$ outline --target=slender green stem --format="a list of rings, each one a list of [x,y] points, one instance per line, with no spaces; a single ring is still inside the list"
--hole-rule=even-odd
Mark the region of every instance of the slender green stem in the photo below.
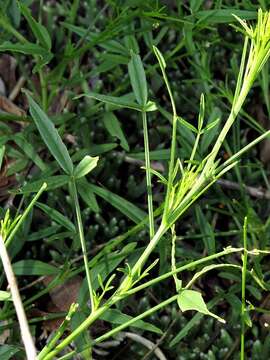
[[[32,200],[28,206],[25,210],[23,214],[20,218],[16,225],[8,237],[5,242],[6,247],[8,247],[10,244],[16,233],[23,222],[41,195],[47,187],[47,185],[48,184],[44,183],[38,192]]]
[[[178,296],[178,294],[177,294],[162,302],[148,310],[137,316],[133,318],[125,323],[120,325],[103,335],[99,337],[94,340],[94,344],[95,344],[99,343],[116,334],[126,328],[133,325],[135,322],[140,320],[148,316],[162,308],[168,305],[176,300]]]
[[[76,311],[78,307],[78,304],[73,304],[75,303],[71,304],[71,305],[67,315],[66,316],[64,320],[60,326],[57,330],[54,336],[50,341],[49,344],[46,345],[39,354],[39,356],[43,357],[51,351],[53,350],[53,349],[56,345],[59,339],[60,339],[67,328],[70,322],[71,318]]]
[[[244,220],[243,233],[243,239],[244,251],[242,259],[243,264],[242,265],[242,294],[241,298],[242,302],[241,309],[241,349],[240,360],[244,360],[245,356],[245,325],[246,301],[245,297],[246,289],[246,281],[247,261],[248,252],[247,249],[247,218],[246,216]]]
[[[45,76],[44,78],[43,70],[41,70],[37,73],[39,73],[40,84],[41,88],[41,99],[42,107],[45,112],[47,111],[48,103],[47,83]]]
[[[87,251],[84,234],[82,221],[80,208],[75,180],[73,178],[71,181],[71,187],[73,199],[74,200],[76,216],[79,234],[81,245],[82,250],[85,269],[88,287],[91,305],[91,313],[93,313],[95,308],[94,297],[93,289],[91,279],[90,269],[89,268],[87,255]]]
[[[147,118],[146,113],[144,110],[142,113],[143,124],[144,142],[145,153],[146,175],[147,192],[148,204],[149,224],[149,228],[150,240],[152,239],[155,233],[154,219],[153,206],[152,192],[151,175],[151,166],[150,161],[149,142],[148,135]]]
[[[240,248],[233,248],[229,247],[224,250],[223,251],[197,260],[182,266],[153,279],[129,290],[126,294],[131,295],[146,288],[154,285],[162,281],[167,279],[175,274],[191,269],[194,269],[195,267],[204,263],[232,253],[240,252],[244,249]]]

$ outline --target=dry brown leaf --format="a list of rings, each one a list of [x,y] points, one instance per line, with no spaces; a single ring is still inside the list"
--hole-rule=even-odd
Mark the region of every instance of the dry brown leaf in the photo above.
[[[76,303],[78,298],[79,291],[82,283],[82,279],[80,276],[76,276],[57,286],[49,292],[51,299],[52,303],[48,305],[47,310],[51,312],[61,311],[62,312],[68,311],[72,303]],[[53,280],[53,276],[48,276],[44,278],[43,282],[46,286]],[[50,311],[52,307],[54,310],[56,306],[56,311]]]
[[[14,115],[20,116],[24,116],[26,115],[25,111],[21,109],[11,101],[7,98],[1,95],[0,96],[0,108],[1,110]]]

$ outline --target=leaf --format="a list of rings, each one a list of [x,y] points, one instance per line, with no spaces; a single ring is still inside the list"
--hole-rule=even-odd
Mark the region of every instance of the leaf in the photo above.
[[[197,133],[198,132],[196,128],[188,122],[181,117],[178,117],[178,121],[184,126],[188,129],[195,133]]]
[[[11,294],[10,292],[6,291],[4,291],[0,290],[0,301],[12,301]]]
[[[94,169],[97,165],[97,163],[99,159],[99,157],[92,157],[88,155],[86,155],[79,163],[75,168],[74,173],[75,178],[80,178],[86,175]]]
[[[47,263],[37,260],[21,260],[11,265],[16,276],[25,275],[39,275],[37,276],[44,275],[54,275],[59,273],[59,269]]]
[[[136,99],[138,103],[141,107],[145,107],[147,103],[147,85],[146,78],[142,62],[140,56],[132,51],[131,54],[131,59],[129,63],[128,64],[128,70],[131,83],[135,96]]]
[[[203,314],[211,316],[215,318],[219,321],[223,323],[226,321],[208,310],[205,302],[204,301],[200,292],[192,290],[184,290],[182,291],[181,291],[177,299],[178,304],[181,311],[184,312],[190,310],[194,310],[199,312]]]
[[[110,135],[118,138],[123,149],[127,151],[129,151],[129,146],[125,136],[122,130],[120,123],[117,118],[113,113],[114,112],[106,112],[103,117],[103,120],[105,127],[110,134]]]
[[[12,43],[8,41],[4,41],[0,46],[0,52],[3,52],[8,51],[21,53],[27,55],[36,55],[44,57],[48,54],[48,53],[49,52],[39,45],[28,42],[21,44],[23,43]]]
[[[91,98],[93,98],[104,103],[114,105],[121,108],[129,108],[134,110],[141,111],[141,107],[137,104],[131,101],[130,101],[123,97],[116,97],[104,95],[92,92],[88,92],[75,97],[75,99],[77,99],[83,96]]]
[[[46,166],[45,164],[38,154],[36,150],[32,145],[31,143],[26,140],[22,134],[17,134],[14,136],[12,136],[12,140],[21,148],[28,157],[30,159],[39,167],[41,171],[45,171],[46,170]]]
[[[0,148],[0,171],[1,169],[3,160],[5,152],[5,147],[3,144]]]
[[[101,210],[100,209],[96,199],[96,197],[92,190],[89,188],[88,183],[87,181],[80,180],[77,185],[78,191],[81,197],[84,201],[90,208],[93,211],[97,213]]]
[[[159,50],[156,46],[153,46],[153,50],[158,60],[160,68],[164,71],[166,67],[166,63],[164,58],[160,51]]]
[[[205,113],[205,100],[203,92],[201,95],[200,102],[200,107],[198,121],[198,131],[201,131],[203,126],[203,124]]]
[[[14,193],[26,194],[38,191],[44,182],[46,182],[47,186],[47,190],[52,190],[67,184],[70,178],[66,175],[55,175],[57,176],[46,177],[48,178],[45,177],[42,179],[31,182],[28,183],[18,190],[16,191],[10,191]]]
[[[187,322],[187,323],[180,331],[171,341],[169,345],[169,347],[173,347],[174,346],[178,343],[184,338],[188,335],[192,328],[197,327],[199,323],[203,316],[203,314],[198,312]],[[221,299],[221,295],[218,296],[207,303],[208,308],[210,308],[210,309],[216,305]]]
[[[127,315],[116,309],[108,309],[100,318],[113,324],[121,325],[133,319],[134,318],[128,315]],[[141,320],[134,322],[132,325],[132,327],[138,328],[142,330],[149,331],[159,334],[162,334],[162,331],[157,327],[149,323],[142,320]]]
[[[37,202],[36,205],[38,207],[48,215],[51,219],[64,227],[72,232],[75,232],[75,227],[73,223],[66,217],[58,211],[46,205],[39,202]]]
[[[0,346],[0,356],[1,360],[7,360],[11,359],[14,355],[20,351],[21,350],[17,347],[13,345],[10,345],[4,344]]]
[[[43,140],[61,168],[69,175],[72,175],[73,171],[73,164],[66,147],[59,135],[54,125],[45,113],[26,91],[26,95],[29,102],[30,108],[30,113],[38,129]]]
[[[88,187],[95,193],[99,196],[101,197],[109,203],[114,207],[120,211],[126,216],[136,223],[138,223],[142,221],[147,215],[145,212],[133,204],[118,195],[115,194],[104,188],[91,184],[88,183]]]
[[[23,15],[27,21],[34,35],[39,42],[41,46],[43,46],[45,49],[50,50],[51,48],[51,41],[50,36],[46,28],[32,17],[31,13],[28,8],[24,4],[20,2],[20,9]]]
[[[257,17],[257,11],[236,10],[237,9],[233,8],[229,9],[205,10],[199,11],[194,14],[196,18],[198,18],[201,23],[203,21],[209,24],[222,23],[228,23],[237,21],[233,14],[239,17],[240,18],[248,20],[256,19]]]

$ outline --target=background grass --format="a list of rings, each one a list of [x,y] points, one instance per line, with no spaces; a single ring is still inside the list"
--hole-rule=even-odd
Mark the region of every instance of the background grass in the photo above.
[[[170,143],[170,105],[151,45],[157,45],[167,62],[167,71],[179,115],[196,126],[201,92],[206,96],[206,119],[210,122],[219,117],[220,122],[202,142],[195,159],[199,161],[207,153],[229,112],[243,44],[243,36],[231,26],[236,23],[232,13],[249,20],[255,19],[258,3],[250,1],[161,1],[73,1],[23,1],[31,7],[32,16],[41,21],[50,35],[52,46],[50,51],[38,58],[36,47],[31,55],[29,49],[7,51],[4,41],[15,43],[21,40],[0,22],[1,50],[16,59],[15,84],[22,75],[25,80],[24,87],[29,90],[54,122],[75,163],[85,155],[100,156],[98,166],[79,186],[80,201],[87,245],[91,259],[104,248],[98,260],[92,262],[94,283],[98,287],[97,274],[101,273],[104,278],[126,259],[131,266],[147,242],[147,230],[142,226],[137,230],[133,228],[147,213],[145,174],[141,168],[144,155],[142,122],[137,113],[131,110],[120,110],[88,98],[73,99],[76,95],[89,90],[103,94],[122,95],[132,92],[127,69],[131,50],[140,53],[145,67],[150,94],[149,98],[158,104],[160,112],[149,113],[149,134],[152,166],[166,175]],[[1,172],[1,214],[8,207],[14,215],[26,207],[44,180],[48,181],[49,189],[39,200],[39,204],[30,214],[12,243],[9,250],[20,287],[28,285],[39,276],[58,274],[61,267],[62,278],[72,278],[80,273],[84,276],[79,241],[73,225],[73,205],[64,179],[27,113],[19,114],[0,112],[0,143],[5,146],[5,156]],[[242,247],[244,216],[248,217],[248,248],[269,249],[269,145],[267,141],[262,145],[252,149],[232,171],[201,198],[184,217],[176,228],[177,237],[176,258],[178,266],[204,256],[213,254],[230,245]],[[227,320],[226,326],[212,319],[191,313],[182,314],[174,303],[146,320],[160,329],[162,334],[146,330],[145,325],[129,329],[158,344],[168,359],[233,359],[239,357],[241,298],[241,273],[229,269],[211,272],[198,281],[195,288],[201,291],[206,301],[215,306],[215,312]],[[253,326],[247,328],[246,343],[246,356],[251,359],[268,359],[270,355],[270,336],[267,326],[269,319],[269,268],[267,256],[248,257],[248,269],[253,268],[259,280],[255,282],[247,276],[246,299],[263,312],[249,311]],[[269,126],[269,72],[268,64],[250,94],[244,108],[229,134],[220,156],[224,159],[244,146]],[[148,309],[174,293],[173,279],[122,302],[117,310],[132,316]],[[134,359],[155,358],[140,344],[128,337],[104,350],[106,354],[93,353],[95,358]],[[35,45],[36,40],[16,2],[4,0],[1,11],[20,35]],[[10,328],[6,342],[16,350],[19,359],[21,350],[12,304],[5,301],[0,316],[2,329]],[[53,302],[51,293],[39,281],[21,293],[29,305],[35,303],[35,309],[49,312],[46,303]],[[195,136],[186,127],[179,125],[177,137],[179,158],[188,158]],[[155,275],[170,271],[170,243],[165,236],[152,260],[161,257]],[[84,282],[78,294],[81,310],[73,320],[73,328],[82,321],[88,312],[85,302],[87,288]],[[47,339],[40,336],[46,327],[41,318],[31,326],[41,349]],[[115,325],[101,319],[91,331],[91,335],[97,337]],[[163,186],[153,177],[154,187],[153,198],[156,209],[162,202]],[[25,96],[20,92],[13,102],[21,109],[27,111]],[[75,344],[77,352],[88,340],[81,336]],[[232,254],[229,261],[241,265],[240,256]],[[10,83],[6,82],[5,98],[11,94]],[[259,2],[261,7],[267,9],[269,5],[267,0]],[[184,272],[182,281],[188,281],[191,275]],[[65,217],[59,219],[52,209],[59,211]],[[34,312],[29,310],[27,318],[35,318]],[[131,235],[124,237],[118,237],[131,229]],[[2,289],[5,290],[5,279],[1,275]],[[5,83],[4,68],[0,75]],[[254,188],[253,196],[248,186]]]

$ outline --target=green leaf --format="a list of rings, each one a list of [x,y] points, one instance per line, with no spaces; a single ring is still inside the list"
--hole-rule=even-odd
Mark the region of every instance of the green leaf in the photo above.
[[[60,270],[54,266],[51,265],[47,263],[37,260],[21,260],[11,265],[16,276],[25,275],[39,275],[37,276],[44,275],[53,275],[58,274]]]
[[[86,155],[79,163],[75,168],[74,173],[75,178],[80,178],[86,175],[94,169],[97,165],[97,163],[99,159],[99,157],[92,157],[88,155]]]
[[[20,9],[23,15],[27,21],[34,35],[42,47],[43,47],[48,50],[52,49],[51,48],[51,41],[50,36],[47,30],[43,25],[39,23],[32,17],[31,13],[28,8],[24,4],[20,2]]]
[[[127,151],[129,151],[129,146],[125,136],[122,130],[120,123],[115,115],[111,112],[106,112],[103,117],[103,120],[105,127],[110,134],[110,135],[118,138],[123,149]]]
[[[127,315],[116,309],[108,309],[100,318],[103,320],[110,322],[110,323],[120,325],[125,323],[128,321],[132,320],[131,316]],[[138,320],[132,324],[132,327],[138,328],[142,330],[149,331],[159,334],[162,334],[162,331],[157,327],[149,323],[142,320]]]
[[[128,69],[131,83],[135,96],[136,99],[138,103],[142,107],[144,107],[147,103],[147,85],[146,78],[143,66],[141,59],[139,55],[134,53],[135,52],[131,52],[131,59],[128,65]]]
[[[56,175],[58,176],[53,176],[45,178],[31,182],[28,183],[21,188],[15,191],[10,191],[14,193],[26,194],[34,192],[38,192],[43,183],[46,182],[47,186],[47,190],[50,190],[55,189],[61,187],[69,182],[69,177],[66,175]]]
[[[158,60],[160,68],[163,70],[165,70],[166,66],[166,64],[165,60],[163,56],[159,50],[156,46],[153,46],[153,50]]]
[[[20,348],[13,345],[8,345],[4,344],[0,346],[0,356],[1,360],[8,360],[15,357],[13,356],[20,351]]]
[[[45,113],[26,91],[26,95],[29,102],[30,108],[30,113],[38,129],[43,140],[61,168],[69,175],[72,175],[73,171],[73,164],[66,147],[59,135],[54,125]]]
[[[184,338],[188,335],[192,328],[197,327],[199,323],[203,316],[203,314],[198,312],[197,312],[187,323],[180,331],[171,341],[169,345],[171,347],[175,346],[177,344]],[[216,305],[221,299],[221,295],[218,296],[207,303],[208,308],[210,308],[210,309]]]
[[[145,212],[130,202],[119,196],[119,195],[115,194],[104,188],[91,184],[88,183],[88,187],[96,194],[101,197],[109,203],[114,207],[120,211],[126,216],[136,223],[138,223],[142,221],[147,215]]]
[[[200,100],[200,108],[198,120],[198,131],[201,131],[203,126],[203,124],[205,113],[205,102],[204,95],[202,92]]]
[[[226,321],[208,310],[205,302],[204,301],[200,292],[192,290],[184,290],[182,291],[181,291],[177,299],[178,304],[181,311],[184,312],[190,310],[194,310],[199,312],[203,314],[211,316],[215,318],[219,321],[223,323]]]
[[[1,169],[3,160],[5,151],[5,147],[3,144],[0,148],[0,171]]]
[[[89,206],[91,210],[97,213],[101,210],[100,209],[96,199],[96,197],[92,190],[88,187],[88,182],[83,180],[79,181],[77,185],[78,191],[81,197],[85,203]]]
[[[14,136],[13,134],[12,139],[20,148],[21,148],[28,157],[30,159],[39,167],[41,171],[45,171],[46,170],[46,166],[45,164],[38,154],[36,150],[29,141],[27,141],[25,137],[21,134],[17,134]]]
[[[198,132],[196,128],[188,122],[181,117],[178,117],[178,121],[184,126],[188,129],[195,133],[197,133]]]
[[[48,215],[51,219],[64,227],[72,232],[76,232],[74,231],[76,230],[74,224],[66,217],[58,211],[46,205],[39,202],[37,202],[36,205],[38,207]]]
[[[45,57],[48,55],[48,51],[39,45],[28,42],[21,44],[23,43],[12,43],[8,41],[4,41],[0,46],[0,52],[3,52],[8,51],[21,53],[27,55],[36,55],[40,56]]]
[[[228,23],[237,21],[233,14],[239,17],[240,18],[248,20],[256,19],[257,17],[257,11],[236,10],[235,8],[230,8],[232,9],[227,8],[229,9],[205,10],[199,11],[194,14],[197,19],[201,22],[203,21],[209,24],[224,23]]]
[[[75,97],[75,99],[77,99],[83,96],[91,98],[93,98],[104,103],[114,105],[121,108],[129,108],[134,110],[141,111],[141,107],[137,104],[131,101],[130,101],[123,97],[116,97],[104,95],[92,92],[88,92]]]
[[[0,290],[0,301],[10,301],[12,300],[10,292],[6,291],[4,291]]]

